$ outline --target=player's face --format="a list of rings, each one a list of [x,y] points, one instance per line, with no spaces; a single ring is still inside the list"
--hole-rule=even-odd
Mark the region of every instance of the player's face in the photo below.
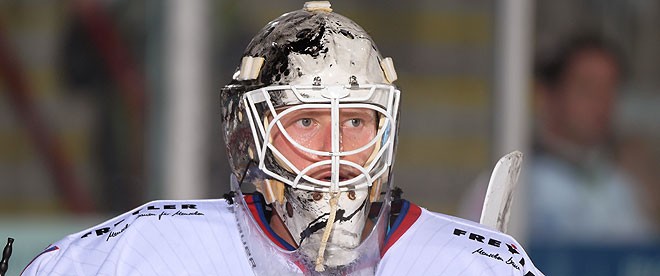
[[[283,116],[281,120],[282,126],[292,139],[301,146],[316,151],[333,152],[332,129],[332,118],[329,109],[300,109]],[[339,139],[338,148],[342,153],[359,149],[374,139],[377,133],[378,119],[375,111],[370,109],[350,108],[340,109],[338,123]],[[272,143],[297,169],[302,170],[314,163],[324,160],[329,160],[331,156],[321,156],[307,152],[297,147],[283,135],[279,128],[275,127],[272,134]],[[374,150],[373,146],[340,158],[344,160],[349,161],[364,167]],[[316,167],[307,173],[312,178],[329,181],[331,176],[331,165]],[[359,171],[349,166],[340,165],[340,180],[350,179],[359,175]]]
[[[562,90],[558,99],[560,108],[558,116],[562,117],[562,122],[571,138],[581,143],[589,145],[597,143],[606,136],[609,130],[617,90],[619,82],[619,74],[617,66],[612,57],[602,51],[592,50],[585,50],[575,56],[565,75],[561,86]]]

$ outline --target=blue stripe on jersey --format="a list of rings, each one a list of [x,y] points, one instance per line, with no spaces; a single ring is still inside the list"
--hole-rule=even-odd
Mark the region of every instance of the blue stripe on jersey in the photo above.
[[[403,220],[407,214],[409,209],[410,205],[409,201],[405,200],[402,200],[402,206],[398,216],[394,223],[389,229],[385,238],[385,243],[386,245],[392,233],[396,231],[396,230],[400,225]]]
[[[255,193],[252,196],[254,206],[256,207],[259,215],[259,218],[262,222],[268,232],[283,245],[286,249],[292,251],[296,248],[292,246],[273,231],[265,217],[265,212],[263,209],[262,202],[263,198],[261,194]]]

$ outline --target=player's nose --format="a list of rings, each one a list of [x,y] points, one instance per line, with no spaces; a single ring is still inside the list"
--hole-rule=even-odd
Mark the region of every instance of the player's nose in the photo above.
[[[317,135],[314,138],[312,143],[314,144],[315,150],[332,153],[333,151],[333,136],[332,125],[330,121],[321,123],[321,128]],[[339,150],[341,150],[341,132],[336,139],[339,139]],[[330,156],[324,156],[323,159],[328,159]],[[341,130],[337,129],[338,133]]]
[[[318,136],[317,137],[317,141],[319,149],[317,150],[327,152],[332,152],[332,127],[330,122],[324,122],[321,127],[321,131],[320,131]]]

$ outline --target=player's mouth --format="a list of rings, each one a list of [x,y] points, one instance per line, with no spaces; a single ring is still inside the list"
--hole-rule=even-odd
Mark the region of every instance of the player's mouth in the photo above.
[[[332,180],[332,172],[328,170],[324,170],[316,173],[310,176],[315,179],[323,180],[329,182],[333,181]],[[341,170],[339,174],[339,180],[340,182],[352,179],[356,177],[358,175],[355,173],[351,172],[347,170]]]

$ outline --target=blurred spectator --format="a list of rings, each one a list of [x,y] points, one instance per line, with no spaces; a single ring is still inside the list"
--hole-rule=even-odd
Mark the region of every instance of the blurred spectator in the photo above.
[[[657,137],[652,135],[636,132],[632,132],[623,137],[617,147],[617,156],[618,162],[632,177],[636,184],[641,185],[642,197],[643,201],[641,203],[645,212],[649,215],[652,220],[657,239],[660,227],[660,201],[656,199],[660,192],[660,160],[660,145],[654,144],[653,143]]]
[[[556,54],[537,61],[535,89],[535,102],[537,120],[533,154],[528,172],[531,236],[534,242],[616,242],[643,241],[652,233],[648,217],[640,207],[639,187],[634,184],[629,176],[615,160],[615,142],[611,127],[613,114],[623,71],[622,61],[615,48],[598,36],[578,36],[559,49]]]

